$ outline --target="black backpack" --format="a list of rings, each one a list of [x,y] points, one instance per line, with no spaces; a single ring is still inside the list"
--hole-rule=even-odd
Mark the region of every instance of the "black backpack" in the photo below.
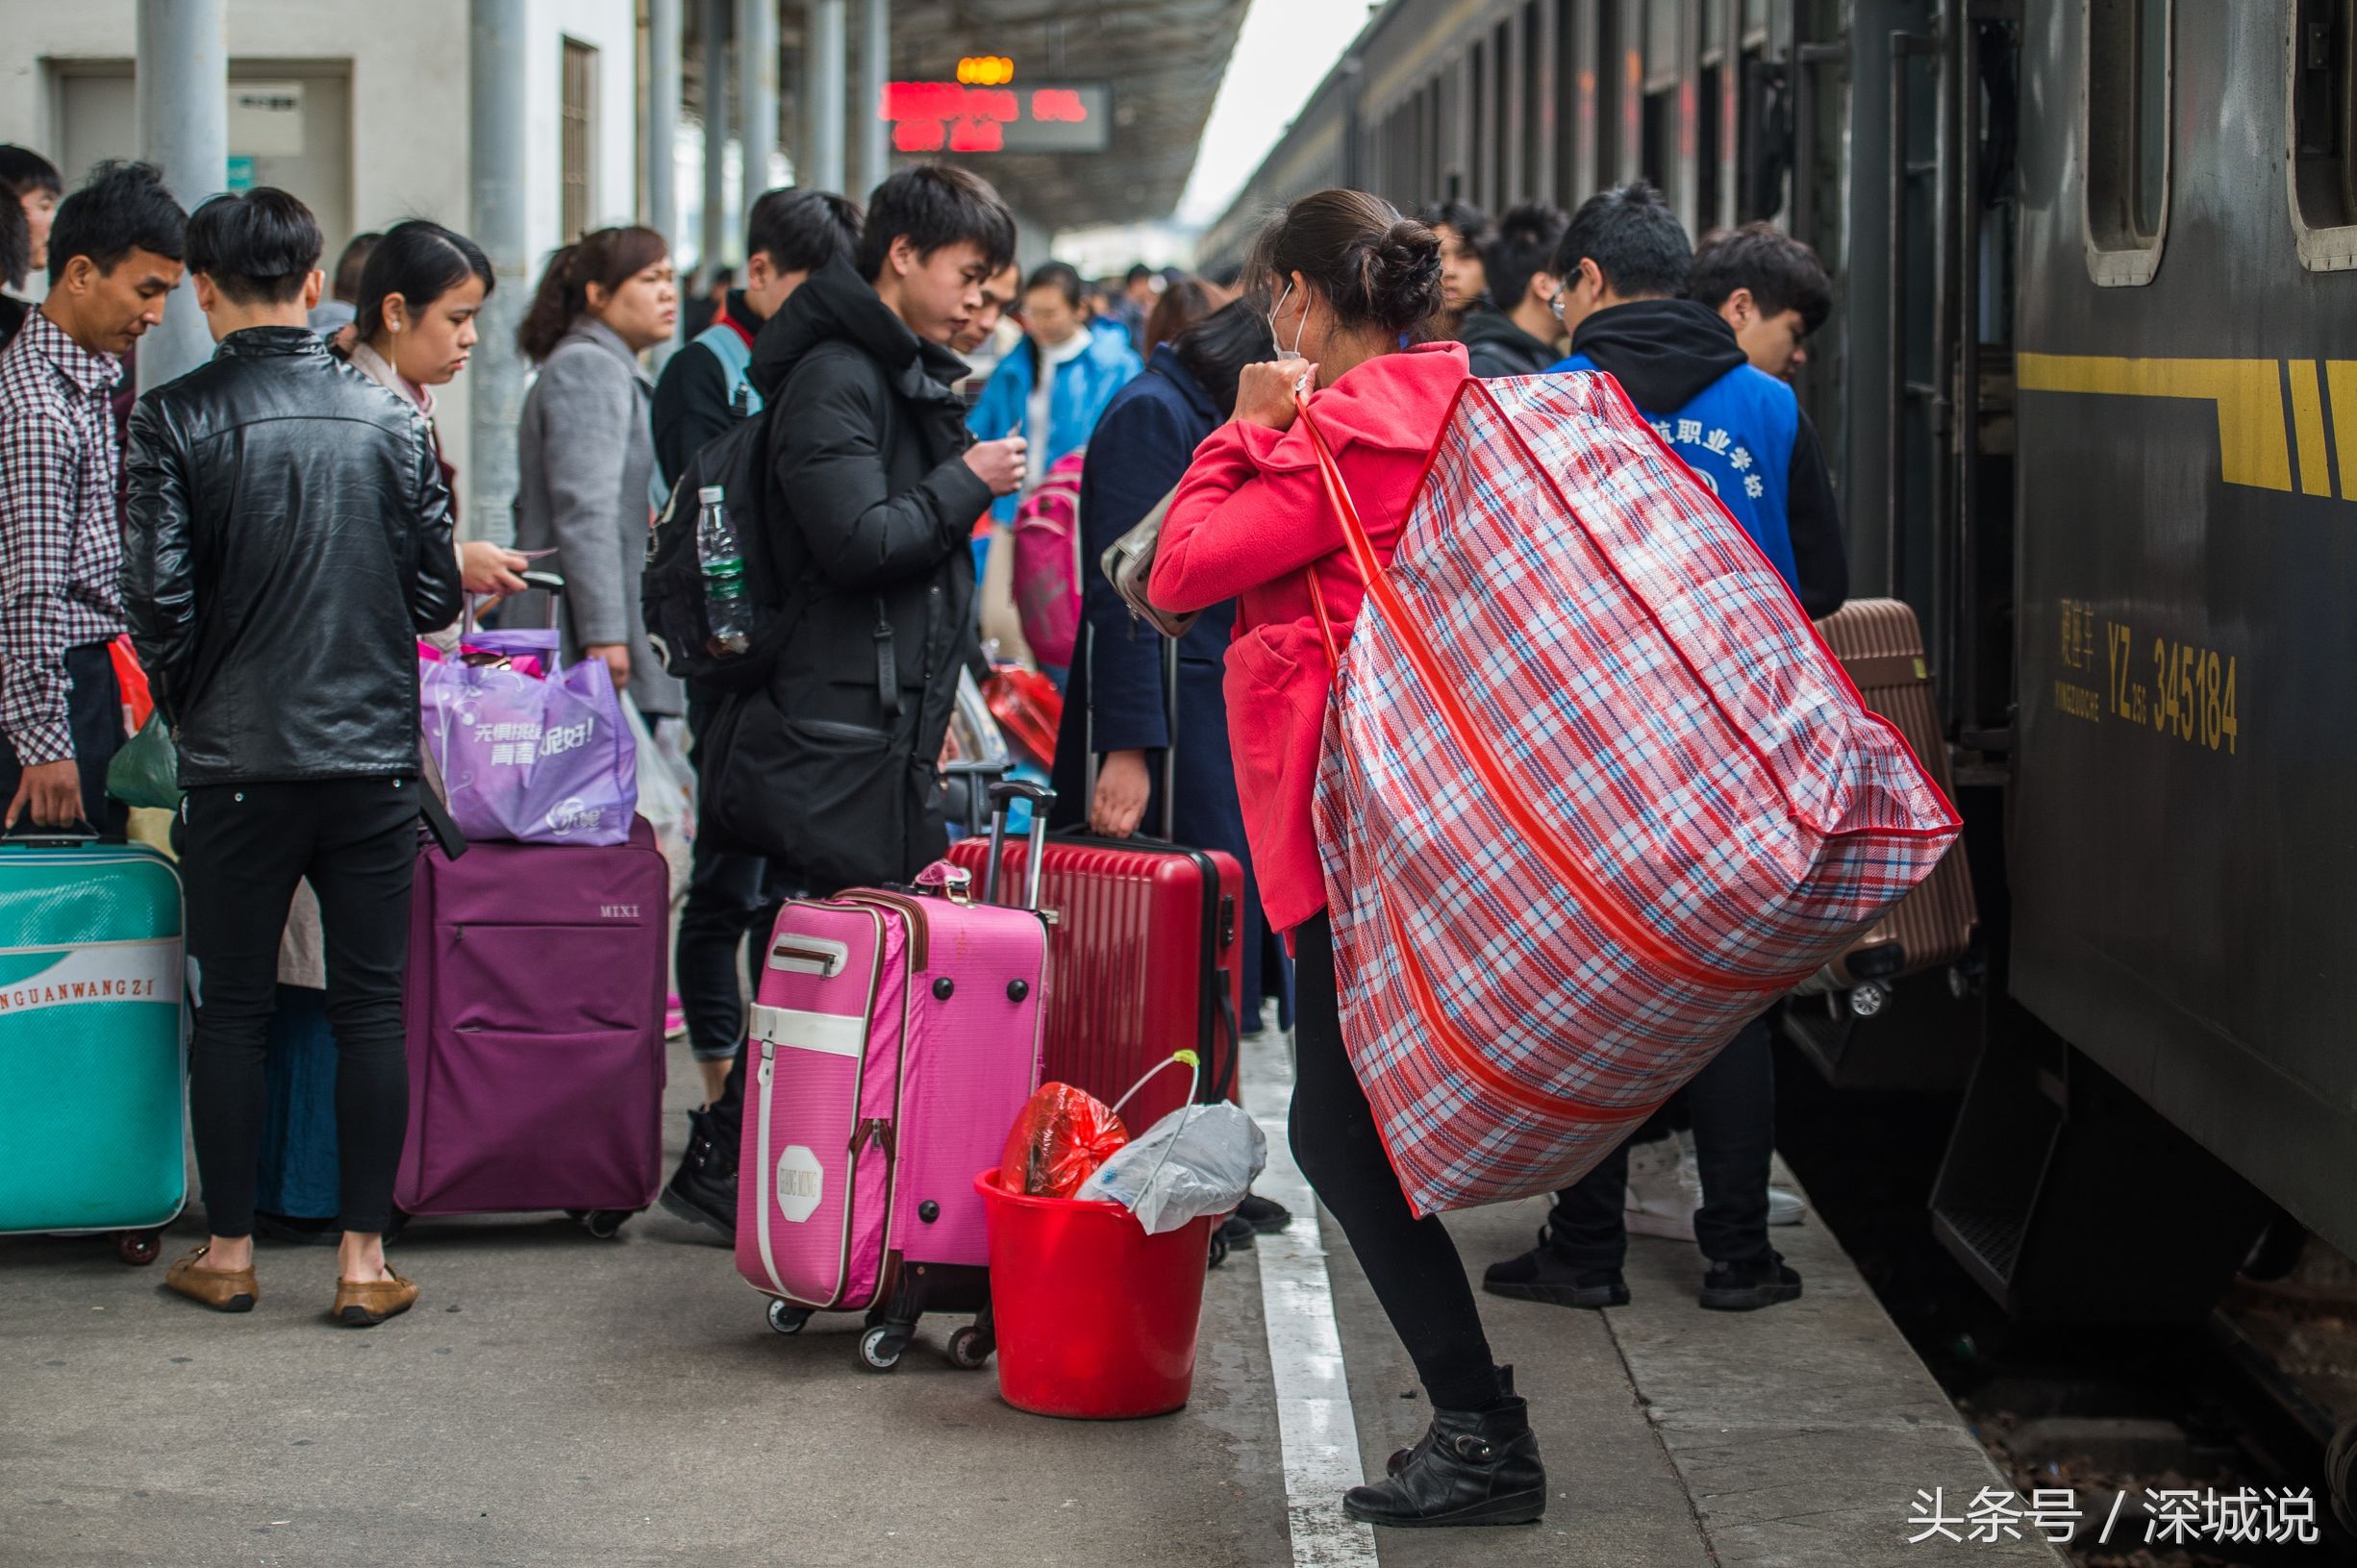
[[[715,692],[744,691],[766,684],[785,635],[784,595],[769,547],[765,513],[769,410],[765,409],[705,444],[689,460],[653,529],[640,590],[646,630],[667,672]],[[712,640],[696,538],[700,510],[698,491],[713,485],[724,488],[723,509],[740,547],[750,623],[748,648],[741,655],[720,652]]]

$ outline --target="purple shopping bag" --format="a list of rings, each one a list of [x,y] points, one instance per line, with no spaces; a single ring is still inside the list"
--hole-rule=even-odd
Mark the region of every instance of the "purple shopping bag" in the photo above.
[[[608,671],[600,661],[585,660],[548,680],[511,667],[421,660],[420,693],[422,734],[448,787],[450,813],[467,838],[613,847],[628,840],[637,803],[637,752]],[[514,656],[537,655],[545,668],[559,667],[558,636],[554,631],[474,632],[466,639],[470,649]]]

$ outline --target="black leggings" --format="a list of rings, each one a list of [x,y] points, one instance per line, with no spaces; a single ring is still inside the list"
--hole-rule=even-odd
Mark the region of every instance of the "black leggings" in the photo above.
[[[297,884],[308,878],[321,907],[327,985],[326,1006],[338,1047],[336,1100],[342,1228],[377,1233],[389,1224],[409,1108],[402,1008],[418,814],[418,781],[377,778],[195,787],[186,791],[182,869],[186,891],[188,952],[195,961],[198,995],[189,1093],[194,1140],[210,1232],[229,1239],[252,1233],[259,1148],[266,1110],[265,1037],[275,1002],[280,939]]]
[[[1355,1255],[1407,1351],[1435,1407],[1455,1410],[1480,1409],[1500,1398],[1500,1385],[1467,1276],[1449,1233],[1439,1216],[1415,1219],[1383,1146],[1369,1106],[1342,1043],[1330,921],[1323,911],[1295,932],[1296,1064],[1289,1138],[1298,1166],[1341,1224]]]

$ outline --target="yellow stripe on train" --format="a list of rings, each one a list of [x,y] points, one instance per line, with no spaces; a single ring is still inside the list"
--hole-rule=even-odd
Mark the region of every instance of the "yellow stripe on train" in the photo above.
[[[2138,359],[2024,352],[2017,356],[2016,376],[2018,390],[2122,396],[2203,399],[2215,405],[2221,459],[2221,477],[2226,484],[2293,492],[2295,451],[2300,492],[2314,497],[2333,494],[2325,436],[2325,403],[2329,393],[2333,444],[2341,454],[2343,499],[2357,497],[2357,361],[2323,361],[2309,360],[2203,359]],[[2291,390],[2287,425],[2286,373]]]

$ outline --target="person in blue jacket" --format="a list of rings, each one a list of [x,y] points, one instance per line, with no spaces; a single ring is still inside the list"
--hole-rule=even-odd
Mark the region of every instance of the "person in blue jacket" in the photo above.
[[[1549,269],[1561,282],[1552,304],[1571,336],[1570,354],[1550,371],[1606,371],[1616,378],[1642,416],[1717,495],[1783,576],[1813,618],[1830,614],[1847,595],[1847,565],[1832,486],[1816,433],[1788,384],[1752,366],[1736,332],[1712,307],[1685,297],[1694,254],[1682,227],[1654,187],[1641,182],[1598,192],[1582,205],[1554,253]]]
[[[1062,458],[1085,444],[1107,404],[1143,368],[1126,332],[1116,322],[1091,327],[1084,313],[1085,289],[1080,274],[1066,263],[1050,261],[1036,269],[1027,280],[1022,300],[1026,337],[995,367],[966,420],[978,440],[993,440],[1019,434],[1028,439],[1031,461],[1025,494]],[[991,507],[992,518],[1002,526],[1012,526],[1022,497],[1009,494]]]
[[[1243,365],[1275,358],[1266,323],[1266,300],[1247,298],[1223,307],[1153,349],[1142,372],[1113,398],[1100,416],[1082,475],[1080,499],[1085,625],[1067,683],[1052,780],[1057,797],[1050,827],[1080,827],[1115,839],[1162,831],[1165,751],[1172,744],[1165,690],[1165,638],[1130,611],[1097,565],[1103,554],[1176,486],[1201,441],[1231,416]],[[1263,920],[1232,763],[1223,692],[1224,659],[1237,609],[1232,601],[1204,611],[1179,643],[1175,780],[1171,831],[1175,842],[1233,854],[1243,867],[1246,884],[1236,941],[1242,967],[1241,1030],[1258,1030],[1263,995],[1276,995],[1281,980],[1263,960]],[[1285,1209],[1248,1196],[1230,1242],[1285,1225]],[[1087,787],[1087,762],[1092,748],[1100,763],[1093,796]]]

